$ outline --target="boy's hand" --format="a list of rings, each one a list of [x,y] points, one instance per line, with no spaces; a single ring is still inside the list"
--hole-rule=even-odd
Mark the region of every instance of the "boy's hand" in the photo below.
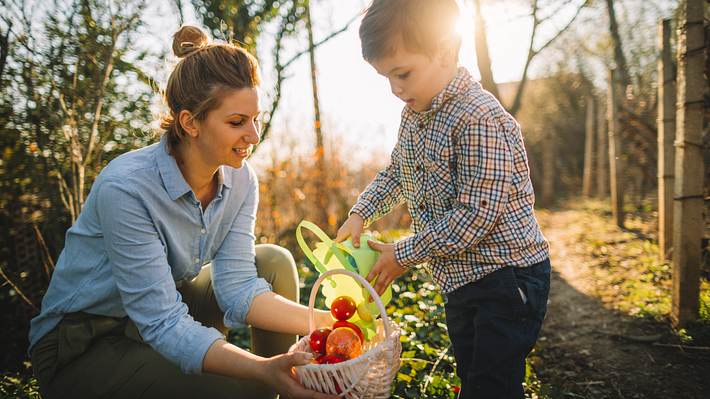
[[[364,226],[364,222],[363,218],[359,215],[352,213],[346,221],[342,225],[339,229],[335,238],[335,242],[341,242],[351,236],[353,244],[358,249],[360,245],[360,238]]]
[[[382,296],[389,285],[392,281],[407,271],[407,269],[401,266],[395,258],[394,249],[394,244],[390,244],[380,243],[368,240],[368,245],[374,250],[380,252],[379,258],[366,278],[367,281],[370,282],[377,278],[377,282],[373,287],[378,294]]]

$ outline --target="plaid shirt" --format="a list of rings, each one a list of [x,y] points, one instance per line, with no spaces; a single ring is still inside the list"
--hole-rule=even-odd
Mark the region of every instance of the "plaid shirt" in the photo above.
[[[398,137],[389,166],[380,172],[361,195],[351,211],[363,217],[367,226],[405,201],[412,217],[414,235],[395,243],[395,257],[401,265],[407,267],[426,262],[434,280],[446,294],[505,266],[525,267],[545,260],[549,255],[548,245],[534,216],[534,195],[520,126],[492,95],[482,89],[465,68],[459,68],[457,75],[434,99],[428,111],[417,113],[408,107],[404,108]]]

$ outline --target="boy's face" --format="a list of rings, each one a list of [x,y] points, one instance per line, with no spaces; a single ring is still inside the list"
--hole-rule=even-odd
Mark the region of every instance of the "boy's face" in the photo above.
[[[394,51],[389,54],[370,62],[377,72],[388,79],[392,93],[403,101],[414,111],[421,112],[428,110],[434,97],[442,91],[455,76],[457,71],[456,58],[443,51],[431,56],[408,51],[401,42],[394,46]]]

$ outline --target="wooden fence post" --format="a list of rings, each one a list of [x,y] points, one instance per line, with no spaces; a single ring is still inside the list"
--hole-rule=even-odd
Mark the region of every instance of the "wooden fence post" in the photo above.
[[[658,31],[658,41],[660,56],[657,63],[658,73],[658,110],[657,114],[658,138],[658,226],[659,256],[661,260],[669,259],[672,246],[672,229],[674,177],[674,149],[673,145],[675,138],[675,105],[676,101],[675,84],[675,75],[672,62],[670,45],[671,23],[670,19],[665,19],[659,22]]]
[[[673,276],[672,319],[675,324],[681,327],[698,318],[699,302],[699,289],[701,254],[701,241],[704,227],[703,212],[704,201],[703,194],[704,173],[703,142],[704,92],[707,86],[707,81],[704,76],[705,60],[704,0],[686,0],[681,6],[681,15],[679,28],[678,55],[675,174],[673,222]]]
[[[592,187],[594,164],[594,154],[595,120],[595,102],[594,97],[590,96],[587,99],[585,127],[585,150],[584,157],[583,180],[583,184],[582,195],[586,198],[590,198]]]
[[[596,194],[598,198],[602,199],[606,198],[609,192],[609,188],[608,179],[609,175],[608,168],[609,164],[608,157],[608,138],[606,114],[603,110],[603,99],[597,103],[599,111],[597,114],[597,126],[596,133],[597,137],[596,166],[597,190]]]
[[[622,175],[623,167],[620,156],[621,154],[621,136],[618,109],[618,87],[617,74],[616,70],[611,69],[609,75],[608,106],[608,116],[609,158],[610,186],[612,211],[614,222],[620,228],[624,228],[624,220],[623,199],[624,195],[622,181]]]

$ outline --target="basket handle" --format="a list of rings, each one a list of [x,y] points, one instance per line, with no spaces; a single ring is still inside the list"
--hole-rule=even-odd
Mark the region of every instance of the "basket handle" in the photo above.
[[[371,285],[362,277],[360,275],[344,269],[334,269],[325,272],[316,280],[312,288],[309,300],[309,331],[311,332],[315,330],[314,308],[316,295],[320,286],[325,279],[336,274],[341,274],[349,276],[357,281],[369,291],[377,306],[383,319],[384,328],[386,338],[390,335],[392,329],[389,318],[386,313],[385,309],[380,297]]]

